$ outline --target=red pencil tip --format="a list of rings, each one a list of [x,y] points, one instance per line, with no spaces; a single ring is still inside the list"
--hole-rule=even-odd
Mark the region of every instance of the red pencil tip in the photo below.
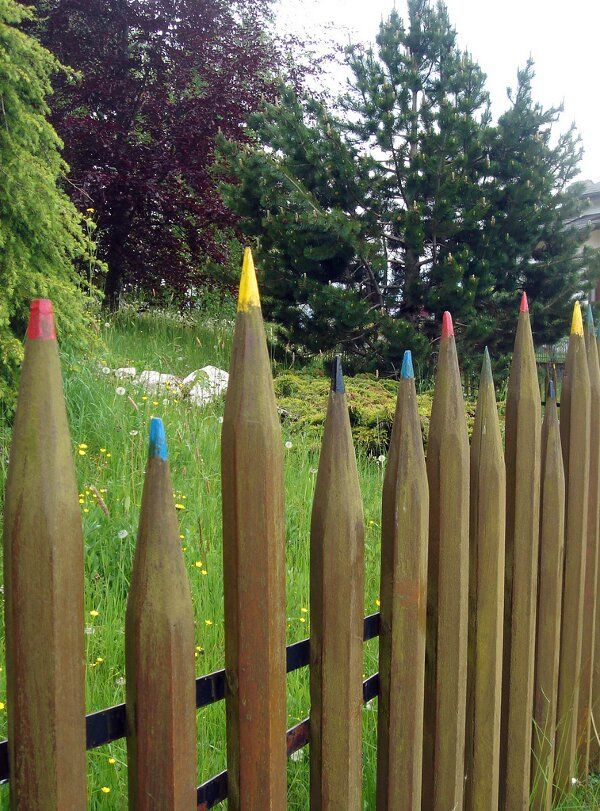
[[[52,340],[56,339],[56,335],[52,303],[49,299],[35,299],[31,301],[30,310],[30,317],[27,332],[27,338],[31,340]]]
[[[527,296],[525,292],[523,292],[521,299],[520,308],[519,312],[528,312],[529,310],[529,306]]]
[[[446,311],[443,313],[442,326],[442,338],[454,336],[454,330],[452,318],[450,312]]]

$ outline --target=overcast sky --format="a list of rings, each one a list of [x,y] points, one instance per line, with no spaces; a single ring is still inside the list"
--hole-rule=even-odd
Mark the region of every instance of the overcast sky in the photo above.
[[[600,180],[600,0],[459,0],[446,0],[452,24],[457,30],[460,45],[470,51],[487,75],[495,116],[507,106],[506,87],[515,84],[517,67],[522,66],[530,55],[534,57],[536,70],[534,96],[546,106],[564,102],[563,130],[574,120],[583,139],[585,151],[580,179]],[[395,6],[404,14],[406,0],[337,0],[280,0],[280,24],[299,33],[333,36],[343,43],[347,42],[349,31],[354,41],[373,41],[380,21]]]

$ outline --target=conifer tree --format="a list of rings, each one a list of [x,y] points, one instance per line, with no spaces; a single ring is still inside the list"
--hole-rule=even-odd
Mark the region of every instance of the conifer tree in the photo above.
[[[60,155],[61,142],[47,119],[47,97],[51,91],[50,76],[61,67],[51,54],[21,30],[22,23],[30,17],[30,12],[14,0],[0,0],[0,291],[0,403],[9,410],[12,406],[17,374],[22,355],[22,340],[25,333],[30,300],[36,297],[51,298],[54,304],[61,337],[73,341],[82,341],[89,322],[86,294],[82,291],[76,265],[86,258],[89,243],[80,216],[58,184],[65,176],[67,167]]]

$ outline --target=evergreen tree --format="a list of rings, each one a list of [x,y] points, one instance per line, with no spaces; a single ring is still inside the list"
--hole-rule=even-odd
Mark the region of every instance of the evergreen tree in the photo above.
[[[512,321],[520,290],[528,289],[540,339],[550,340],[561,335],[568,300],[590,282],[580,276],[584,264],[597,276],[598,255],[577,254],[586,234],[565,228],[565,221],[579,212],[578,190],[569,187],[580,157],[580,144],[572,128],[553,145],[560,108],[544,109],[531,99],[532,65],[520,72],[510,107],[495,126],[491,120],[484,75],[468,54],[460,51],[444,5],[422,0],[409,0],[406,25],[395,10],[381,25],[375,48],[351,47],[347,53],[352,82],[335,116],[321,100],[301,98],[289,90],[262,114],[251,119],[255,147],[227,155],[242,192],[238,195],[233,181],[226,188],[227,199],[241,217],[242,227],[258,239],[267,290],[273,297],[269,314],[286,325],[292,344],[301,344],[310,351],[337,346],[355,354],[365,366],[386,364],[393,369],[401,348],[395,341],[435,345],[442,310],[452,310],[464,350],[481,350],[486,343],[497,354],[510,350]]]
[[[85,294],[80,288],[76,265],[86,257],[88,241],[82,229],[81,218],[65,194],[57,185],[65,176],[67,168],[60,155],[61,142],[46,117],[48,113],[47,98],[51,91],[50,78],[60,66],[52,55],[20,29],[22,22],[30,17],[30,12],[14,0],[0,0],[0,290],[0,402],[8,408],[12,406],[30,300],[35,297],[47,297],[53,300],[61,337],[73,341],[82,341],[89,325]]]

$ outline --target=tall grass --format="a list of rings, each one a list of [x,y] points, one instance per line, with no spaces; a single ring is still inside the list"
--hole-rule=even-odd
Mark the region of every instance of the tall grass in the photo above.
[[[129,366],[182,375],[208,364],[228,368],[233,313],[205,312],[201,319],[181,319],[170,314],[142,314],[129,308],[107,323],[101,332],[105,349],[95,358],[63,358],[65,391],[77,470],[85,540],[86,696],[88,713],[124,701],[124,618],[140,505],[150,415],[162,416],[167,430],[174,492],[196,617],[196,671],[198,676],[224,666],[220,475],[220,422],[224,405],[220,401],[200,409],[166,391],[151,395],[101,370]],[[307,637],[309,630],[309,521],[318,457],[300,433],[292,433],[284,426],[286,494],[287,643]],[[88,807],[92,809],[127,809],[127,764],[124,740],[88,752]],[[359,455],[358,464],[365,511],[366,537],[365,612],[376,611],[379,585],[380,499],[383,469],[379,461]],[[198,711],[198,782],[204,781],[226,766],[224,702]],[[375,808],[376,701],[363,712],[363,809]],[[309,808],[308,759],[306,749],[288,763],[289,809],[296,811]],[[308,669],[288,675],[288,718],[290,727],[309,713]],[[600,786],[592,783],[590,789],[561,808],[600,808]],[[0,483],[2,491],[8,456],[9,426],[0,424]],[[365,677],[377,670],[377,639],[365,644]],[[5,668],[0,671],[0,702],[5,698]],[[0,711],[0,735],[6,736],[5,706]],[[0,787],[0,804],[7,808],[8,788]]]

